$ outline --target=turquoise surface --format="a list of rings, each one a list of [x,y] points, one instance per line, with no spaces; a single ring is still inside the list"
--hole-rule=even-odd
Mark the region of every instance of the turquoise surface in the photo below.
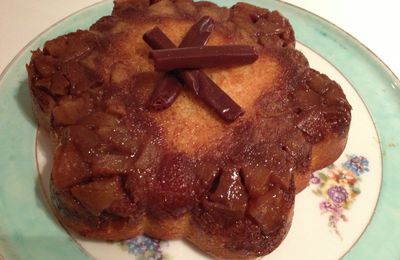
[[[28,44],[6,69],[0,77],[0,252],[8,259],[84,259],[88,258],[69,237],[52,216],[44,201],[36,174],[35,153],[35,141],[36,127],[31,110],[25,67],[30,58],[30,51],[42,46],[45,41],[59,35],[81,28],[86,28],[103,15],[109,14],[112,8],[112,1],[105,1],[80,11],[55,25]],[[381,61],[355,39],[330,23],[306,11],[282,2],[270,0],[255,0],[247,2],[279,11],[289,18],[295,30],[297,40],[314,50],[339,69],[357,90],[366,104],[376,125],[381,142],[381,148],[383,152],[383,183],[380,197],[374,217],[362,237],[345,257],[345,259],[400,259],[399,243],[400,239],[400,196],[400,176],[397,172],[400,167],[400,139],[398,134],[400,127],[400,82]],[[228,6],[233,5],[236,1],[224,0],[217,3]]]

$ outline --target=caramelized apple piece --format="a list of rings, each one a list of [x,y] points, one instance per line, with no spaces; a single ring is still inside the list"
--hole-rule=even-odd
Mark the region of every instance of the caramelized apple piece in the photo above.
[[[115,98],[106,102],[107,106],[106,110],[109,114],[110,113],[114,114],[118,116],[123,116],[127,114],[126,107],[124,103],[120,100]]]
[[[56,104],[53,98],[49,95],[43,91],[37,88],[32,89],[32,91],[35,96],[36,99],[35,100],[43,112],[48,113],[53,109]]]
[[[293,132],[290,136],[288,136],[282,141],[281,146],[282,144],[282,149],[288,153],[294,158],[304,158],[304,160],[307,160],[311,155],[311,145],[307,142],[305,140],[301,132],[301,131],[298,130]]]
[[[75,125],[67,127],[68,138],[75,143],[75,144],[79,149],[81,151],[87,151],[93,149],[101,144],[101,140],[99,136],[96,133],[96,132],[89,129],[83,126],[79,125]]]
[[[45,54],[49,54],[52,56],[57,58],[62,56],[65,51],[67,47],[67,38],[69,37],[64,36],[60,36],[53,40],[45,42],[44,49]]]
[[[194,17],[195,17],[197,11],[193,3],[189,1],[183,0],[177,0],[179,1],[175,1],[175,3],[177,7],[178,10],[188,14]],[[152,1],[156,1],[154,0],[150,0],[150,2]]]
[[[280,228],[287,216],[285,215],[284,206],[284,201],[283,192],[278,186],[274,186],[269,190],[264,195],[257,198],[249,201],[249,205],[247,209],[248,213],[252,218],[258,222],[262,229],[266,234],[270,233]]]
[[[267,19],[271,22],[282,27],[285,27],[286,25],[287,29],[288,29],[290,25],[289,24],[288,20],[277,11],[275,10],[266,15]]]
[[[245,185],[249,193],[250,197],[254,198],[263,195],[269,188],[269,182],[271,174],[271,173],[268,169],[268,168],[260,166],[255,166],[251,167],[244,167],[243,169],[243,173]]]
[[[76,125],[74,126],[69,126],[66,131],[67,132],[67,136],[75,145],[79,150],[85,161],[90,161],[94,158],[99,154],[101,154],[106,147],[102,144],[102,140],[96,133],[96,132],[89,129],[83,126]]]
[[[294,39],[294,34],[290,26],[289,22],[276,11],[272,11],[274,12],[267,13],[262,16],[263,19],[259,19],[256,23],[260,30],[259,41],[263,46],[268,47],[288,47],[286,46],[294,47],[295,44]]]
[[[294,93],[296,104],[303,110],[308,110],[321,105],[322,103],[322,97],[318,94],[312,90],[304,86],[296,89]]]
[[[70,186],[78,183],[90,177],[90,172],[87,165],[82,161],[81,156],[75,147],[71,144],[66,144],[58,147],[55,152],[54,158],[54,162],[52,176],[52,181],[55,186],[58,190],[62,190]]]
[[[72,94],[80,94],[94,85],[99,81],[91,70],[83,67],[77,62],[72,61],[65,64],[63,69],[65,76],[68,80],[70,82],[71,86],[70,90]]]
[[[130,74],[129,67],[125,65],[122,63],[117,63],[113,65],[110,72],[110,81],[113,85],[117,86],[121,84],[124,81],[128,80],[131,75]]]
[[[155,177],[148,181],[151,182],[151,188],[147,195],[148,200],[147,205],[148,213],[156,218],[162,218],[170,216],[179,217],[191,209],[195,200],[195,188],[196,180],[194,174],[190,171],[192,168],[188,166],[191,164],[191,160],[187,157],[176,158],[174,154],[167,154],[162,157],[162,164],[158,167],[154,176]],[[139,174],[148,175],[148,173],[143,173],[141,170]]]
[[[149,189],[152,185],[151,184],[155,177],[155,174],[151,172],[141,171],[137,171],[136,173],[124,175],[126,176],[125,183],[125,188],[129,197],[129,199],[135,203],[135,205],[139,205],[144,207],[147,203],[147,193]]]
[[[202,187],[207,187],[211,188],[212,182],[216,179],[219,172],[219,168],[218,167],[217,168],[215,163],[210,162],[203,160],[205,161],[200,161],[196,163],[196,168],[194,172],[195,172],[198,179],[199,183]],[[202,194],[198,194],[200,198]],[[205,192],[209,192],[206,189]]]
[[[117,198],[111,205],[108,209],[107,211],[113,214],[123,217],[132,218],[138,215],[143,213],[129,200],[125,194],[118,193],[119,195],[123,195],[123,197]]]
[[[208,212],[214,213],[214,215],[223,217],[231,220],[235,220],[239,219],[243,217],[247,205],[248,197],[244,186],[242,183],[240,174],[238,169],[234,169],[232,170],[223,172],[220,177],[218,185],[215,191],[210,194],[207,201],[206,199],[203,203],[203,205]]]
[[[56,123],[63,125],[67,125],[76,124],[78,120],[85,116],[89,114],[91,109],[91,105],[87,99],[81,97],[73,98],[68,96],[61,99],[58,106],[53,109],[53,116]]]
[[[276,11],[271,12],[267,10],[244,3],[237,3],[231,10],[231,20],[241,28],[258,39],[258,43],[266,47],[283,47],[287,46],[294,47],[294,34],[289,22]]]
[[[154,90],[157,85],[161,80],[164,74],[160,73],[152,72],[147,72],[145,73],[144,73],[133,75],[131,79],[134,84],[133,88],[130,89],[131,94],[135,101],[136,102],[132,104],[130,104],[135,106],[136,107],[142,107],[147,106],[149,100]]]
[[[220,179],[218,185],[216,189],[209,197],[211,201],[222,203],[229,205],[238,204],[246,204],[247,200],[247,195],[244,187],[241,180],[240,174],[238,169],[234,169],[230,171],[225,171],[221,174]]]
[[[199,17],[208,16],[212,17],[215,21],[222,23],[226,21],[229,17],[230,13],[228,9],[224,8],[220,8],[214,3],[206,1],[200,1],[193,3],[196,5],[197,9],[197,14]]]
[[[329,85],[327,84],[331,82],[331,81],[326,75],[322,74],[319,73],[314,70],[311,70],[310,72],[310,76],[307,80],[307,85],[314,91],[322,95],[328,91],[329,89]]]
[[[96,112],[82,118],[79,122],[79,124],[83,125],[90,128],[95,128],[97,129],[103,127],[112,126],[116,126],[119,124],[120,120],[114,115],[108,114],[110,113],[100,112]]]
[[[245,209],[245,205],[241,207],[239,205],[235,205],[235,207],[231,207],[231,206],[207,200],[204,200],[202,206],[203,204],[204,209],[212,215],[217,219],[225,221],[229,223],[235,222],[236,220],[241,219],[244,215]]]
[[[68,92],[68,88],[70,84],[68,80],[62,75],[63,74],[58,72],[54,74],[53,74],[51,78],[51,90],[52,94],[57,95],[66,95]]]
[[[63,60],[66,61],[77,59],[86,55],[91,51],[96,44],[96,35],[90,32],[86,31],[79,30],[68,35],[68,37],[64,35],[47,42],[44,47],[44,53]]]
[[[36,80],[34,84],[35,88],[45,89],[50,91],[51,85],[51,79],[49,78],[44,78]]]
[[[312,110],[307,113],[304,116],[301,121],[297,124],[297,128],[299,128],[305,135],[306,140],[312,144],[316,143],[320,141],[324,138],[325,132],[324,124],[324,120],[322,112],[320,111],[319,111]]]
[[[42,77],[48,77],[52,75],[56,69],[56,66],[57,60],[50,56],[40,55],[34,59],[34,62],[35,68]]]
[[[119,126],[120,127],[102,127],[98,129],[98,133],[103,139],[111,143],[113,147],[122,152],[132,156],[133,157],[138,152],[140,143],[140,136],[136,133],[129,131],[127,128]]]
[[[71,36],[67,41],[67,48],[64,50],[63,57],[64,60],[77,60],[86,56],[90,53],[93,48],[97,43],[96,34],[88,31],[77,30],[79,31],[74,32]]]
[[[71,193],[68,190],[64,192],[59,193],[55,194],[51,194],[54,196],[52,196],[55,201],[56,206],[61,212],[64,216],[71,217],[79,217],[86,216],[90,215],[88,211],[82,205],[77,199],[73,197]]]
[[[86,209],[88,209],[93,215],[98,216],[102,213],[102,211],[109,208],[116,199],[123,197],[123,191],[121,186],[121,182],[119,177],[115,177],[106,179],[96,180],[86,184],[76,185],[70,190],[74,197],[82,203]]]
[[[279,188],[284,190],[288,190],[290,186],[292,178],[292,174],[288,172],[284,172],[278,173],[279,172],[274,172],[273,174],[272,172],[270,179],[270,183],[275,184],[273,185],[278,185]]]
[[[331,108],[331,106],[323,111],[323,115],[324,121],[326,124],[326,128],[338,134],[343,134],[350,122],[351,118],[350,110],[345,108],[341,108],[337,109],[336,107]]]
[[[304,134],[305,139],[312,144],[320,141],[325,138],[328,133],[333,132],[339,134],[341,134],[348,129],[348,126],[351,119],[350,108],[348,107],[327,107],[318,111],[313,110],[305,114],[304,118],[297,124],[297,128],[299,128]]]
[[[347,103],[346,98],[344,94],[342,89],[340,87],[336,82],[331,82],[329,85],[328,83],[329,89],[325,94],[324,96],[325,98],[326,105],[331,106],[329,105],[334,106],[340,104],[345,104]]]
[[[92,170],[94,174],[103,175],[119,174],[123,174],[128,173],[128,172],[133,170],[134,166],[134,161],[131,157],[122,155],[110,154],[105,154],[107,155],[102,155],[93,160],[92,166]]]
[[[151,1],[155,3],[149,7],[149,11],[150,11],[152,15],[157,16],[176,17],[178,13],[177,12],[176,8],[172,2],[168,1]]]
[[[260,28],[266,35],[270,36],[282,33],[285,30],[281,26],[274,23],[265,19],[259,19],[256,23]]]
[[[160,156],[157,145],[152,142],[148,142],[144,147],[138,159],[135,164],[136,168],[140,169],[141,170],[145,170],[149,169],[153,166],[158,164],[160,159]]]

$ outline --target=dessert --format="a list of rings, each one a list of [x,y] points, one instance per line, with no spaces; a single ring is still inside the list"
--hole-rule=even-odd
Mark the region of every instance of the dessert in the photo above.
[[[295,42],[293,30],[288,21],[277,12],[239,3],[230,8],[223,8],[209,2],[193,2],[189,0],[116,0],[112,15],[100,19],[87,30],[80,30],[46,42],[42,50],[35,50],[27,67],[35,114],[40,125],[49,131],[56,146],[51,181],[51,198],[56,214],[64,225],[83,236],[103,240],[120,240],[143,234],[162,239],[185,238],[205,253],[222,258],[242,258],[262,256],[272,252],[281,242],[289,230],[293,212],[295,195],[307,186],[310,173],[332,163],[344,149],[351,118],[349,105],[339,85],[324,75],[310,68],[305,57],[294,48]],[[213,19],[213,29],[204,42],[206,46],[240,45],[252,46],[258,57],[253,63],[241,66],[200,68],[190,71],[203,80],[199,89],[176,75],[185,72],[185,68],[177,67],[181,72],[161,72],[155,69],[155,60],[148,56],[153,51],[143,37],[157,26],[171,41],[168,48],[196,45],[189,33],[204,17]],[[217,92],[238,105],[233,116],[224,117],[226,111],[218,114],[220,102],[202,88],[212,81],[219,87]]]

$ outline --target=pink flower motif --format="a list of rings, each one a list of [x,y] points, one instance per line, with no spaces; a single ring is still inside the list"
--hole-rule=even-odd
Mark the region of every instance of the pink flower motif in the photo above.
[[[331,198],[334,203],[339,204],[345,202],[348,197],[348,193],[347,192],[343,187],[339,186],[334,186],[330,188],[327,191],[330,198]]]
[[[319,184],[321,182],[320,178],[319,178],[314,175],[312,175],[312,177],[310,179],[310,183],[313,184]]]
[[[319,206],[320,206],[321,211],[326,212],[330,212],[334,214],[340,214],[342,210],[340,205],[337,205],[328,201],[322,201]]]

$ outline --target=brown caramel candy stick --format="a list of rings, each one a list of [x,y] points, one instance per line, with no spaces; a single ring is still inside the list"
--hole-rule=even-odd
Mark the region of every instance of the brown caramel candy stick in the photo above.
[[[167,74],[161,83],[155,89],[150,99],[149,103],[149,107],[156,110],[162,110],[167,108],[171,106],[179,94],[182,86],[180,82]],[[176,48],[175,44],[167,37],[163,33],[157,26],[151,30],[147,32],[143,35],[143,39],[151,48],[155,49],[172,48]]]
[[[166,74],[161,83],[157,86],[152,94],[150,101],[150,107],[156,110],[162,110],[167,108],[172,105],[172,104],[179,94],[181,90],[182,86],[180,82],[176,79],[176,77],[168,73],[169,74]]]
[[[195,82],[198,82],[199,89],[196,95],[222,118],[228,122],[232,122],[240,116],[244,114],[243,109],[236,103],[217,85],[203,72],[199,70],[197,70],[189,73]]]
[[[156,110],[162,110],[167,108],[172,105],[172,104],[179,94],[181,90],[181,83],[173,77],[167,75],[163,80],[160,85],[157,86],[152,95],[149,106],[150,107]],[[206,44],[211,33],[214,27],[214,22],[210,16],[205,16],[192,26],[181,43],[179,47],[202,46]],[[171,48],[175,48],[174,43],[170,41],[167,37],[163,37],[163,34],[160,29],[156,27],[152,30],[146,33],[143,38],[153,49]],[[151,41],[155,38],[161,39],[158,41]]]
[[[203,16],[195,25],[194,24],[186,34],[179,46],[179,48],[186,47],[204,46],[208,41],[210,35],[214,28],[214,22],[211,17],[207,16]],[[184,79],[185,85],[191,88],[195,93],[197,95],[199,91],[199,85],[196,80],[195,81],[190,71],[180,70],[176,70],[176,74],[180,79]]]
[[[180,80],[182,81],[198,96],[220,116],[227,122],[231,122],[244,113],[244,111],[224,92],[203,72],[198,70],[177,70],[176,73]],[[160,30],[157,28],[154,29],[146,33],[143,38],[150,47],[161,48],[165,46],[167,49],[170,46],[168,37]],[[206,86],[200,90],[201,87],[200,82]]]
[[[151,30],[147,32],[143,35],[143,39],[151,48],[156,50],[159,49],[169,49],[176,48],[175,44],[157,27],[156,27]]]
[[[174,48],[175,46],[161,30],[157,27],[156,27],[151,30],[145,33],[143,37],[144,41],[153,49]],[[178,70],[177,70],[173,72],[197,95],[198,93],[199,88],[198,83],[195,79],[191,74],[192,71]],[[171,43],[173,47],[171,47]]]
[[[178,48],[189,47],[203,46],[207,44],[209,37],[214,28],[214,22],[211,17],[207,16],[204,16],[195,24],[190,28],[181,42]]]
[[[214,46],[192,47],[168,49],[154,50],[150,52],[151,57],[154,61],[155,69],[158,71],[170,71],[176,69],[194,69],[216,67],[234,66],[248,64],[252,63],[257,60],[258,56],[254,49],[250,46],[244,45],[226,45],[222,46]]]

